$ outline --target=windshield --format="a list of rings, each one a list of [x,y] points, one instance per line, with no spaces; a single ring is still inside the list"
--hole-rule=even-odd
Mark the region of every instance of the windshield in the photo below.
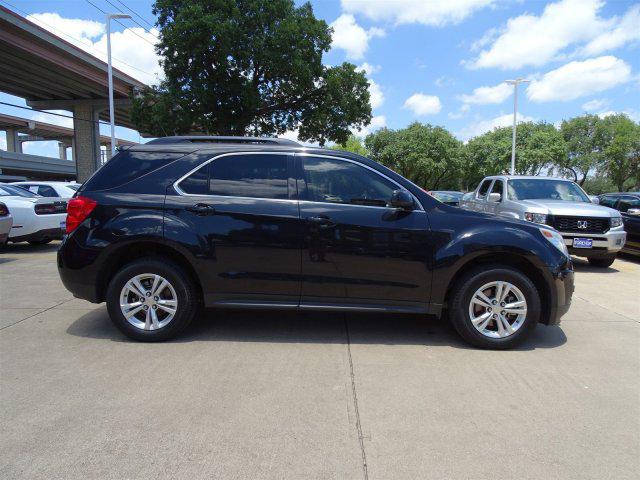
[[[508,181],[508,198],[511,200],[556,200],[578,202],[590,202],[590,200],[581,188],[573,182],[553,179],[513,179]]]
[[[17,187],[9,185],[2,185],[0,188],[0,196],[17,196],[31,198],[35,198],[40,196],[35,194],[34,194],[27,190]]]

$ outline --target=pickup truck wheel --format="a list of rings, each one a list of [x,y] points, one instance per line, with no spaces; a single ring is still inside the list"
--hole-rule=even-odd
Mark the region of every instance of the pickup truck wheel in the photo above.
[[[487,270],[474,270],[458,281],[450,295],[450,318],[458,333],[468,342],[481,348],[504,349],[512,348],[522,342],[528,336],[538,323],[541,311],[540,296],[537,289],[530,279],[517,270],[509,267],[498,267]]]
[[[188,275],[177,265],[166,259],[152,258],[143,258],[127,265],[115,274],[108,287],[106,298],[109,314],[116,327],[126,335],[134,340],[150,342],[166,340],[177,336],[193,319],[198,311],[199,304],[196,287]]]
[[[588,257],[588,261],[591,266],[602,268],[606,268],[610,266],[614,263],[616,257],[614,254],[613,256],[595,257]]]

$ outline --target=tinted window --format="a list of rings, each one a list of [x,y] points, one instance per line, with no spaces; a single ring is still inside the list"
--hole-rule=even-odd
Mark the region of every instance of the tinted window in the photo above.
[[[144,152],[124,150],[118,153],[110,160],[105,163],[83,186],[83,190],[104,190],[114,188],[158,169],[179,158],[182,154],[159,152]]]
[[[478,193],[478,198],[485,198],[491,183],[491,180],[484,180],[480,186]]]
[[[503,184],[502,180],[496,180],[493,185],[492,190],[491,188],[491,193],[497,193],[501,195],[502,195],[503,191]]]
[[[37,187],[37,193],[42,196],[47,197],[57,197],[59,196],[57,192],[50,186],[45,185],[41,185]]]
[[[378,174],[362,166],[349,162],[332,159],[315,157],[304,157],[304,178],[306,186],[307,200],[321,202],[379,206],[385,207],[391,198],[393,191],[399,187]]]
[[[209,190],[212,195],[278,199],[288,199],[288,184],[287,157],[283,155],[233,155],[219,158],[209,164],[210,170]]]
[[[30,198],[39,197],[39,196],[29,191],[15,186],[9,185],[2,185],[0,188],[0,196],[15,196],[26,197]]]
[[[600,205],[606,206],[607,207],[614,208],[617,199],[616,197],[608,196],[604,196],[600,198]]]
[[[209,184],[209,165],[206,165],[195,172],[180,182],[179,186],[181,190],[188,194],[205,195],[209,193],[208,182]]]
[[[626,197],[621,198],[618,205],[618,209],[622,212],[627,212],[631,208],[640,208],[640,199],[628,196],[624,196]]]

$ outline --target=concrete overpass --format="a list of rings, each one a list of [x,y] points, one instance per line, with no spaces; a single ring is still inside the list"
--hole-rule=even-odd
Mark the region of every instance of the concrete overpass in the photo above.
[[[0,91],[25,98],[29,106],[35,109],[46,110],[54,109],[71,111],[73,115],[73,156],[78,181],[84,181],[100,166],[100,147],[99,120],[108,120],[108,97],[107,64],[93,56],[5,7],[0,7]],[[113,68],[115,115],[117,125],[135,128],[130,118],[130,96],[134,91],[146,87],[143,83]]]

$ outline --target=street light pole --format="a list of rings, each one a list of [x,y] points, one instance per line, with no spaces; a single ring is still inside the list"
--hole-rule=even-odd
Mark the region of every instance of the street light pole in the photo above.
[[[514,80],[505,80],[506,83],[514,86],[514,110],[513,117],[512,140],[511,172],[511,175],[515,175],[515,168],[516,134],[517,110],[518,88],[519,83],[528,83],[529,81],[522,78],[518,78]]]
[[[111,27],[110,27],[112,19],[118,19],[131,18],[131,15],[121,14],[106,14],[107,41],[108,73],[108,85],[110,125],[111,156],[115,155],[116,151],[115,136],[115,120],[113,90],[113,76],[112,69],[111,46]]]

